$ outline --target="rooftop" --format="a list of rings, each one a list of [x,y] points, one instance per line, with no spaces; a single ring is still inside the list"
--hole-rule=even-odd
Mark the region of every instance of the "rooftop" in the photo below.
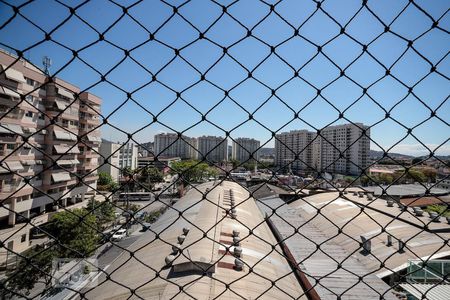
[[[440,223],[432,222],[428,216],[416,217],[410,209],[403,211],[396,207],[387,207],[385,200],[379,199],[368,201],[367,196],[360,197],[349,194],[339,197],[339,192],[328,192],[306,197],[287,204],[276,196],[259,199],[259,207],[269,214],[271,220],[286,242],[295,259],[299,263],[312,284],[319,280],[315,288],[321,299],[336,299],[337,294],[349,299],[360,299],[360,295],[365,295],[366,299],[379,299],[380,294],[385,294],[385,298],[389,298],[391,288],[379,279],[406,268],[408,259],[422,259],[446,257],[450,255],[450,248],[447,242],[450,237],[450,226],[442,217]],[[363,251],[361,244],[361,236],[371,241],[371,249],[369,253]],[[392,236],[392,246],[387,243],[388,235]],[[400,241],[404,242],[404,247],[400,249]],[[276,215],[271,212],[276,208]],[[430,229],[427,233],[425,225]]]
[[[398,196],[402,197],[409,196],[420,196],[425,194],[427,188],[420,184],[404,184],[400,185],[396,185],[386,186],[387,185],[365,187],[364,189],[368,191],[374,192],[375,195],[378,196],[382,194],[384,189],[386,194],[388,194],[391,196]],[[444,195],[449,194],[449,191],[435,187],[431,187],[429,192],[433,195]]]
[[[269,299],[306,299],[303,290],[278,246],[272,248],[277,242],[253,199],[245,189],[236,183],[226,182],[215,186],[211,183],[201,184],[192,189],[162,216],[151,228],[155,232],[148,232],[128,248],[107,270],[112,280],[105,280],[104,276],[100,276],[100,282],[104,282],[85,295],[90,299],[121,299],[132,296],[131,289],[139,297],[146,299],[194,298],[209,299],[218,297],[226,299],[253,299],[263,295]],[[232,231],[237,229],[240,233],[242,252],[243,270],[239,271],[233,268],[235,257],[227,249],[234,251]],[[182,248],[182,252],[176,255],[171,267],[166,267],[165,258],[172,253],[172,246],[178,243],[178,238],[186,227],[190,228],[183,243],[177,247]],[[236,220],[226,216],[225,210],[230,208],[231,199],[234,199],[237,211]],[[207,193],[207,198],[202,200],[202,193]],[[202,270],[207,271],[207,276],[203,276]],[[251,228],[253,234],[248,235]],[[129,256],[132,251],[134,256]],[[159,238],[155,239],[157,233]]]

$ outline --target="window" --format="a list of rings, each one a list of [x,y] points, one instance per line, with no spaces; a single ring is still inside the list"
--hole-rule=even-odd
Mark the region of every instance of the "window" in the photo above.
[[[44,114],[43,113],[39,113],[38,119],[40,120],[44,120],[45,118]]]
[[[33,117],[33,112],[29,111],[28,110],[25,114],[26,117],[31,118]]]
[[[7,149],[10,150],[14,150],[15,148],[15,144],[7,144]]]
[[[29,78],[26,78],[26,80],[27,84],[34,87],[35,81]]]

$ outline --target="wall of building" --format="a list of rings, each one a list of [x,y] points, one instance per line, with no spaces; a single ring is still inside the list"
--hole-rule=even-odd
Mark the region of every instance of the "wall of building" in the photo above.
[[[59,207],[73,207],[79,199],[84,199],[87,193],[93,194],[97,184],[98,150],[100,139],[100,133],[98,129],[101,99],[89,93],[81,93],[78,87],[57,78],[51,81],[40,69],[3,51],[0,51],[0,163],[0,200],[4,206],[0,208],[0,237],[16,227],[24,227],[23,221],[30,217],[35,225],[35,217],[45,219],[48,214]],[[15,235],[20,241],[10,240],[8,247],[17,252],[23,251],[31,245],[28,224],[20,235]],[[0,253],[0,261],[6,252]],[[79,183],[78,177],[82,177],[82,183]],[[59,199],[56,206],[53,199]]]
[[[370,140],[370,131],[367,126],[360,123],[354,124],[346,124],[326,127],[320,131],[320,136],[316,133],[305,130],[300,130],[283,133],[276,135],[275,147],[276,157],[276,164],[279,166],[287,166],[296,171],[302,170],[337,173],[344,174],[357,174],[361,173],[361,169],[367,168],[369,164]]]
[[[236,138],[233,142],[232,147],[233,145],[232,152],[232,159],[237,160],[242,163],[249,162],[259,158],[259,152],[260,142],[254,139],[248,138]]]
[[[228,160],[228,144],[226,139],[222,137],[210,136],[202,136],[197,138],[198,154],[197,158],[200,160],[203,160],[203,158],[209,162],[220,162]]]
[[[121,144],[110,142],[103,139],[100,145],[99,172],[104,172],[111,175],[111,176],[115,182],[119,182],[119,178],[121,173],[119,160],[120,152],[119,147],[120,149]]]
[[[162,133],[154,136],[154,148],[155,154],[159,156],[174,157],[179,157],[183,159],[197,159],[198,155],[197,148],[197,142],[195,138],[191,138],[186,136],[179,137],[178,134],[172,133]]]

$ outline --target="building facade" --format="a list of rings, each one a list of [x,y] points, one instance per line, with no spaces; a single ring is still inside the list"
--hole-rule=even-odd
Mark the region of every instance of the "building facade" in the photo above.
[[[197,159],[197,146],[196,139],[188,137],[183,135],[179,137],[177,133],[162,133],[154,136],[154,147],[155,155],[159,156],[172,157],[179,157],[182,159]]]
[[[249,162],[259,158],[259,153],[260,141],[250,138],[237,138],[233,141],[232,148],[232,158],[242,163]]]
[[[121,145],[119,152],[119,168],[122,169],[126,168],[130,168],[134,171],[138,166],[138,146],[132,143],[126,143]]]
[[[312,145],[315,135],[314,133],[306,130],[296,130],[293,131],[277,134],[275,140],[275,162],[277,166],[292,170],[308,170],[313,168],[313,149]]]
[[[362,123],[357,123],[353,124],[346,124],[326,127],[320,131],[320,136],[316,133],[305,130],[299,130],[278,134],[275,141],[276,163],[280,167],[290,165],[294,171],[313,171],[355,175],[360,174],[362,169],[369,167],[370,143],[370,129]]]
[[[227,161],[227,155],[228,146],[227,139],[222,137],[210,136],[202,136],[197,138],[198,154],[197,159],[201,160],[205,159],[208,162],[220,162]]]
[[[0,248],[0,262],[4,262],[8,253],[6,248],[15,252],[23,251],[30,247],[35,228],[47,222],[52,214],[62,208],[73,208],[86,205],[86,194],[94,194],[97,184],[98,150],[100,139],[99,122],[101,99],[87,92],[80,93],[79,88],[58,78],[50,79],[43,71],[28,62],[1,51],[0,56],[0,193],[0,240],[7,241],[5,248]]]
[[[138,145],[138,154],[142,157],[152,156],[154,153],[154,143],[152,142],[148,142],[146,143],[142,143]]]
[[[354,124],[346,124],[326,127],[322,130],[320,135],[314,141],[316,149],[313,153],[314,166],[318,171],[354,175],[359,175],[363,170],[369,166],[370,146],[370,129],[362,123],[356,123]]]
[[[119,180],[121,173],[120,165],[119,161],[120,151],[121,144],[105,140],[102,140],[100,145],[99,172],[103,172],[109,174],[115,182],[119,182]]]

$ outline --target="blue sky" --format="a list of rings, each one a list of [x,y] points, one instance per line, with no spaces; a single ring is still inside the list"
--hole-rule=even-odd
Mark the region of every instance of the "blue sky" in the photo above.
[[[442,120],[433,118],[414,129],[413,134],[431,148],[444,143],[437,153],[450,155],[449,128],[450,117],[449,82],[450,71],[449,44],[450,15],[447,1],[414,1],[435,20],[439,20],[438,28],[430,29],[433,21],[408,1],[368,1],[368,7],[393,31],[382,34],[385,26],[364,7],[345,28],[347,35],[341,34],[339,24],[345,25],[361,7],[361,1],[324,1],[320,7],[336,20],[332,20],[312,1],[283,1],[275,5],[275,12],[270,12],[270,4],[279,1],[239,1],[227,8],[228,14],[222,15],[222,6],[206,0],[182,1],[145,1],[128,9],[133,19],[123,13],[122,8],[108,1],[96,0],[80,6],[72,17],[51,35],[52,41],[43,41],[46,34],[19,15],[0,31],[0,47],[24,50],[38,43],[25,53],[25,57],[40,67],[43,55],[52,57],[51,73],[55,73],[73,57],[71,49],[79,51],[79,57],[58,73],[60,77],[103,98],[102,112],[109,122],[124,131],[134,133],[133,138],[139,142],[151,141],[156,132],[182,131],[191,137],[204,134],[221,135],[230,130],[232,137],[254,137],[273,147],[270,130],[281,132],[294,129],[310,129],[348,122],[339,118],[339,109],[351,122],[362,122],[368,125],[376,124],[371,131],[371,139],[387,149],[401,140],[400,144],[392,150],[415,155],[428,153],[405,129],[391,119],[384,120],[385,113],[373,100],[389,111],[392,117],[410,129],[430,117],[430,111],[417,98],[426,103]],[[71,15],[69,9],[54,1],[40,0],[22,7],[20,13],[48,33]],[[127,136],[110,126],[102,126],[103,138],[125,141]],[[0,19],[1,25],[13,15],[13,9],[0,3]],[[392,76],[383,77],[386,70],[367,54],[360,56],[363,44],[368,44],[368,51],[380,62],[390,69]],[[129,51],[132,58],[126,58],[115,70],[109,71],[124,58],[124,49]],[[430,70],[430,62],[442,76],[434,72],[417,84]],[[104,35],[106,41],[98,41],[98,33],[83,22],[80,18]],[[224,130],[200,119],[202,114],[215,107],[205,118]],[[407,46],[407,40],[414,40],[413,46],[428,62]],[[252,120],[238,126],[249,118],[243,107],[263,126]],[[82,1],[61,1],[75,8]],[[109,82],[99,82],[101,76],[90,67],[104,74]],[[395,77],[408,86],[414,86],[412,95]],[[341,74],[339,68],[345,69],[345,76],[327,85]],[[153,117],[149,112],[157,115],[160,123],[152,124]],[[295,70],[300,69],[299,78],[291,79]],[[119,1],[121,5],[130,6],[134,1]],[[366,97],[358,85],[369,88]],[[317,53],[317,45],[321,45],[325,55]],[[204,32],[206,39],[198,40],[199,32]],[[234,1],[215,1],[227,6]],[[169,4],[179,7],[176,15]],[[175,56],[175,49],[180,49],[181,58]],[[295,118],[292,109],[298,112],[301,120]],[[291,38],[300,25],[299,36]],[[131,93],[133,101],[127,101],[127,92]],[[252,36],[247,37],[247,28],[252,29]],[[224,56],[221,45],[229,48]],[[155,73],[158,82],[150,82]],[[205,74],[206,81],[200,81],[201,74]],[[248,70],[252,71],[253,78],[248,78]],[[272,53],[270,46],[274,46],[276,54]],[[322,91],[318,98],[316,88]],[[8,1],[17,5],[21,1]],[[391,67],[406,50],[401,59]],[[154,33],[154,41],[148,38]],[[373,142],[371,148],[378,149]]]

